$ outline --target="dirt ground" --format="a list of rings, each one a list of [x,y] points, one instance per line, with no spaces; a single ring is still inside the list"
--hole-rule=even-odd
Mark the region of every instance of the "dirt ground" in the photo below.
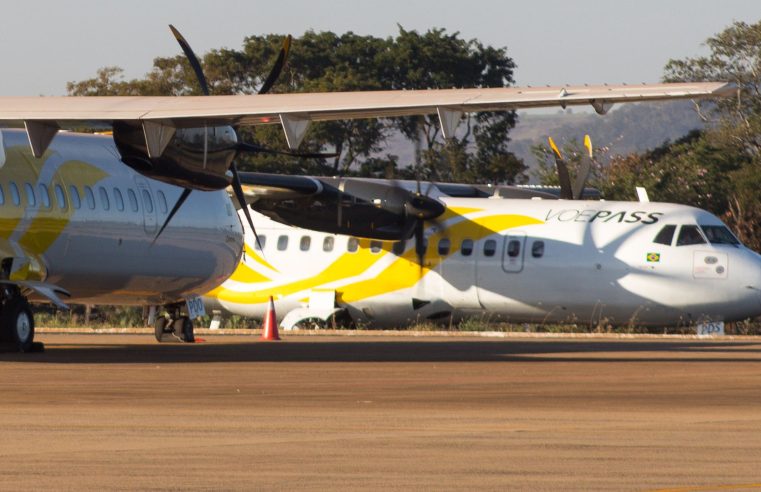
[[[281,342],[261,342],[252,337],[215,336],[195,345],[157,344],[148,335],[40,335],[47,351],[39,354],[0,353],[0,489],[316,489],[507,489],[702,490],[761,488],[761,341],[661,340],[580,340],[382,337],[287,337]]]

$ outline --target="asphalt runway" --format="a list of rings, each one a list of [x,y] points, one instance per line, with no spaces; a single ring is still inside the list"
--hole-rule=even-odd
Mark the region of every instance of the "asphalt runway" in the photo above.
[[[0,353],[0,489],[100,490],[105,489],[378,489],[683,490],[748,489],[761,487],[761,342],[700,340],[581,340],[379,337],[288,337],[282,342],[260,342],[254,337],[208,336],[206,344],[156,344],[148,335],[41,335],[47,351],[37,354]]]

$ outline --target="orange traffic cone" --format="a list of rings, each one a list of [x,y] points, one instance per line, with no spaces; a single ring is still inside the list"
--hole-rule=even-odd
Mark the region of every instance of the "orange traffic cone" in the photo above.
[[[261,340],[280,340],[278,332],[277,324],[273,299],[271,295],[269,298],[269,303],[263,322]]]

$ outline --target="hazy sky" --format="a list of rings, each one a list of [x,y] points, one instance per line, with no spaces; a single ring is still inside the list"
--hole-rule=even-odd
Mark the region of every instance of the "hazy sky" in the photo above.
[[[55,0],[29,0],[3,3],[0,48],[2,63],[0,95],[64,95],[66,82],[92,77],[100,66],[116,65],[125,69],[128,77],[140,77],[150,69],[154,57],[181,53],[166,25],[173,22],[183,33],[198,54],[219,47],[239,48],[246,35],[289,32],[297,36],[309,29],[386,36],[396,34],[398,22],[407,29],[426,30],[431,27],[442,27],[495,46],[505,46],[518,65],[515,81],[520,85],[657,82],[668,59],[705,54],[704,41],[736,20],[751,23],[761,20],[761,1],[757,0],[640,0],[635,2],[562,0],[385,0],[372,2],[357,0],[240,0],[137,0],[121,1]]]

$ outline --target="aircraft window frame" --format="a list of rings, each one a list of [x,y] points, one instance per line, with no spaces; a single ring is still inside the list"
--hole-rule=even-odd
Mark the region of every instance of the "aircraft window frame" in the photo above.
[[[110,211],[110,202],[107,190],[102,186],[100,186],[99,189],[99,196],[101,204],[104,210],[108,211],[109,209]]]
[[[497,241],[493,239],[487,239],[483,245],[483,255],[486,257],[491,257],[495,256],[497,249]]]
[[[152,197],[150,193],[147,189],[141,189],[141,195],[145,209],[147,214],[154,214],[154,206]]]
[[[656,244],[661,244],[669,246],[673,245],[675,234],[676,236],[677,225],[673,224],[666,224],[658,232],[652,242]]]
[[[696,245],[707,244],[707,240],[703,235],[700,229],[697,225],[689,224],[685,224],[680,226],[678,235],[676,241],[676,246],[681,246]],[[690,238],[683,237],[683,233],[687,231],[692,231],[695,235]]]
[[[545,242],[542,240],[535,240],[532,244],[531,253],[533,258],[540,258],[544,256],[545,248]]]
[[[74,185],[69,185],[69,198],[72,205],[74,209],[81,209],[81,199],[78,188]]]
[[[322,248],[324,252],[332,252],[334,248],[335,244],[335,237],[333,236],[326,236],[323,240],[323,244]]]
[[[311,236],[305,235],[300,238],[299,247],[300,251],[306,252],[310,250],[311,244]]]
[[[466,257],[471,256],[474,250],[475,245],[473,240],[469,238],[466,238],[462,240],[460,248],[461,255]]]
[[[267,236],[264,234],[258,234],[257,236],[258,238],[258,242],[255,238],[254,245],[254,250],[261,251],[265,248],[267,240]]]
[[[50,209],[52,205],[49,192],[49,188],[43,183],[38,183],[38,189],[40,196],[40,204],[42,208],[46,209]]]
[[[166,198],[162,190],[157,190],[156,194],[157,194],[158,209],[162,214],[166,214],[168,212],[168,208]]]
[[[137,196],[135,192],[132,188],[128,188],[127,190],[128,200],[130,204],[130,208],[132,212],[137,213],[139,210],[139,202],[137,198]]]
[[[347,241],[347,252],[351,253],[355,253],[358,251],[359,245],[359,241],[358,239],[354,237],[350,237]]]
[[[729,228],[723,225],[712,225],[708,224],[704,225],[702,223],[699,227],[710,244],[726,244],[734,246],[737,246],[741,244],[734,234],[729,229]],[[724,237],[716,237],[720,235]]]
[[[124,201],[123,196],[120,189],[114,186],[113,190],[115,206],[118,211],[124,211],[125,209],[125,205]]]
[[[277,246],[277,250],[280,251],[286,251],[288,247],[289,239],[290,238],[286,235],[281,235],[278,237]]]
[[[54,184],[54,193],[56,197],[56,201],[59,209],[64,210],[67,208],[67,202],[65,194],[63,187],[59,184]]]
[[[24,185],[24,189],[26,197],[27,206],[32,207],[36,207],[36,197],[33,186],[29,183],[27,181]]]
[[[382,251],[383,245],[382,241],[374,240],[373,239],[370,243],[370,249],[371,253],[376,254],[380,253]]]
[[[401,240],[393,243],[392,248],[392,252],[397,256],[402,256],[406,248],[406,240]]]
[[[18,186],[15,182],[11,181],[9,184],[9,187],[12,201],[15,206],[20,206],[21,202],[21,198],[20,193]]]
[[[521,241],[518,239],[510,239],[507,244],[506,249],[506,253],[508,257],[512,258],[516,258],[520,256],[521,252]]]
[[[5,197],[4,190],[1,184],[0,185],[0,205],[4,205],[5,203]]]
[[[95,210],[96,204],[94,193],[91,187],[89,186],[85,186],[84,189],[84,193],[88,208],[91,210]]]
[[[445,237],[440,239],[437,246],[438,254],[440,256],[446,256],[450,254],[451,248],[451,240]]]

